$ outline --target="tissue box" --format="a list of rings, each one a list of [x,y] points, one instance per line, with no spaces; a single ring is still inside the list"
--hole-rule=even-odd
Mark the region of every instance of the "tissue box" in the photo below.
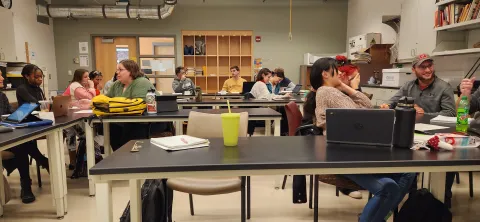
[[[417,77],[413,74],[411,69],[403,68],[396,68],[394,69],[383,69],[382,72],[383,73],[382,78],[382,86],[396,87],[400,87],[404,85],[407,82],[415,79]]]

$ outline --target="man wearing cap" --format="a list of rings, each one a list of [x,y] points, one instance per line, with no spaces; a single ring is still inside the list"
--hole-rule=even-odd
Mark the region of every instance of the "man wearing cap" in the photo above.
[[[381,105],[381,108],[394,108],[399,99],[403,96],[414,97],[415,105],[414,107],[418,114],[423,114],[440,115],[453,117],[456,116],[456,112],[453,89],[450,84],[435,76],[433,60],[428,54],[421,54],[416,57],[412,63],[412,71],[418,79],[407,82],[399,90],[390,100],[390,104],[385,104]],[[453,172],[447,172],[445,188],[445,205],[450,208],[452,195],[451,188],[453,184],[455,173]],[[416,189],[416,183],[414,183],[412,187]]]
[[[407,82],[399,90],[389,101],[389,104],[385,104],[381,105],[381,108],[394,108],[399,99],[403,96],[413,97],[415,104],[415,108],[418,114],[425,114],[449,116],[451,117],[456,116],[456,112],[453,89],[450,84],[437,77],[435,74],[433,60],[428,54],[417,55],[412,63],[412,71],[418,79]]]

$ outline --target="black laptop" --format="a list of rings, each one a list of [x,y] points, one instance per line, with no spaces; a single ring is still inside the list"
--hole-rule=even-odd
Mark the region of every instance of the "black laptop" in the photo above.
[[[254,82],[244,82],[242,88],[242,92],[241,94],[249,93],[253,87],[253,85],[256,83]]]
[[[177,96],[173,95],[163,95],[161,96],[156,96],[157,109],[157,113],[167,112],[171,112],[178,111]]]
[[[394,119],[394,110],[368,109],[326,109],[326,120],[327,132],[326,139],[328,143],[340,143],[349,144],[370,145],[390,147],[392,146],[393,139]]]

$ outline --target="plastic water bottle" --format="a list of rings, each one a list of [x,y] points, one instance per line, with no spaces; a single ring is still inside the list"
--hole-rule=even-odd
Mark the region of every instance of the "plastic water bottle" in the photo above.
[[[146,95],[146,99],[147,111],[148,114],[155,114],[157,113],[157,109],[156,98],[155,89],[150,89]]]
[[[457,111],[457,116],[456,131],[459,132],[466,133],[469,125],[468,121],[469,107],[469,102],[467,96],[462,96],[461,100],[459,103]]]

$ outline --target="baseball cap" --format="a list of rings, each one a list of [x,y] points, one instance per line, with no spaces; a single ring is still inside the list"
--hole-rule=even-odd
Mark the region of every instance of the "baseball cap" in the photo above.
[[[419,64],[423,63],[423,62],[428,60],[433,61],[433,60],[430,56],[430,55],[423,53],[425,54],[420,54],[415,57],[412,63],[413,68],[414,67]]]

